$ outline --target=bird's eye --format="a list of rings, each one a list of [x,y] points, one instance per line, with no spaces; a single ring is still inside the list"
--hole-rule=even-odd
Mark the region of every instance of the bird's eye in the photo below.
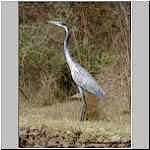
[[[65,25],[65,23],[63,22],[61,22],[61,25]]]

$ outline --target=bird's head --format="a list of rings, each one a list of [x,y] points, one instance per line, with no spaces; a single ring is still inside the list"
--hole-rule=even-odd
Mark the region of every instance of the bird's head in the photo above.
[[[48,23],[54,24],[60,27],[66,28],[67,27],[65,23],[61,21],[48,21]]]

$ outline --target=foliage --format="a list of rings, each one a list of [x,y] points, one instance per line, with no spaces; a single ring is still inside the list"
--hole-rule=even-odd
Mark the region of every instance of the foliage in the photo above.
[[[73,82],[63,54],[63,44],[64,32],[55,26],[48,24],[48,20],[64,20],[70,28],[70,42],[69,46],[71,55],[94,76],[98,79],[111,69],[114,75],[122,77],[118,87],[124,85],[123,93],[128,93],[126,94],[130,100],[130,2],[106,2],[108,3],[100,2],[99,3],[93,2],[88,2],[84,3],[80,2],[36,2],[32,3],[28,2],[20,2],[19,5],[19,78],[20,87],[24,93],[28,98],[26,99],[34,99],[41,94],[41,98],[44,104],[50,104],[56,101],[54,99],[62,101],[75,93],[76,87]],[[104,81],[107,81],[107,77],[105,77]]]

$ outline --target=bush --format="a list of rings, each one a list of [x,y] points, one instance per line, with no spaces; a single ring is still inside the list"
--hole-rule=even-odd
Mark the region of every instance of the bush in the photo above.
[[[58,99],[59,101],[63,101],[77,91],[76,87],[72,79],[63,54],[63,44],[64,32],[60,29],[47,23],[50,20],[63,20],[68,23],[70,30],[70,42],[69,46],[71,50],[70,52],[77,60],[83,66],[95,77],[101,78],[103,72],[106,72],[111,69],[114,74],[123,78],[119,84],[118,89],[119,91],[120,86],[124,86],[122,93],[125,93],[130,101],[130,2],[109,2],[105,3],[101,2],[88,2],[84,3],[80,2],[28,2],[19,2],[19,79],[20,87],[24,92],[27,97],[35,99],[40,93],[43,104],[50,104],[56,102],[54,99]]]

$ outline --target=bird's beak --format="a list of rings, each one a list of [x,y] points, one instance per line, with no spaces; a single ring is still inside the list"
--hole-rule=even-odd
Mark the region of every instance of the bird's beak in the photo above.
[[[57,25],[59,24],[55,21],[48,21],[48,23]]]

